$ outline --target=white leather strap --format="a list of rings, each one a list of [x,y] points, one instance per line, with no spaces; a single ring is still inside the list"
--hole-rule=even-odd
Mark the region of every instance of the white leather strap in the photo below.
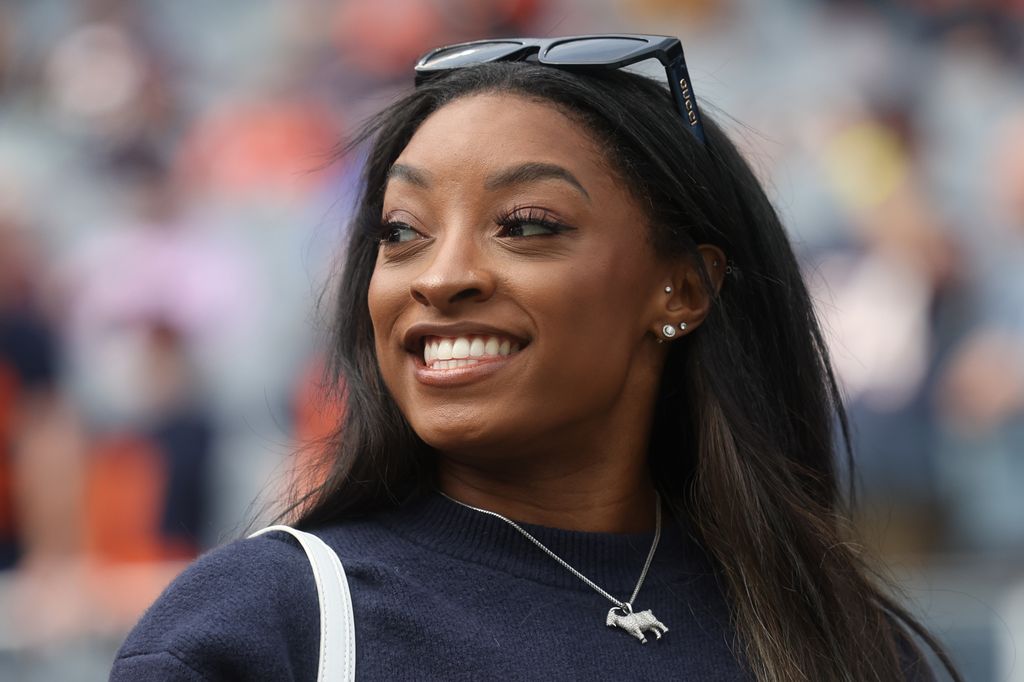
[[[255,532],[249,537],[254,537],[273,531],[280,531],[288,533],[297,539],[306,553],[313,571],[318,593],[321,629],[318,682],[355,682],[355,637],[353,608],[348,584],[340,558],[325,542],[315,535],[283,525],[273,525]]]

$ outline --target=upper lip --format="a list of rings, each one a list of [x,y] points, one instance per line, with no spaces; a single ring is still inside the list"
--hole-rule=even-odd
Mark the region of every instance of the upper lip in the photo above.
[[[404,332],[403,341],[404,348],[412,353],[422,352],[424,338],[431,336],[455,338],[461,336],[477,335],[482,336],[496,336],[508,338],[524,347],[528,340],[521,335],[486,323],[471,321],[460,321],[452,323],[418,323],[411,326]]]

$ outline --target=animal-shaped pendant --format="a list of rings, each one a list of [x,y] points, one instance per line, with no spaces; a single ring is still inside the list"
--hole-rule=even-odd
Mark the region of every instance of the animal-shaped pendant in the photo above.
[[[668,633],[668,628],[655,617],[650,609],[639,612],[633,612],[631,604],[625,603],[622,607],[617,606],[610,608],[606,620],[606,626],[621,628],[644,643],[648,642],[643,631],[653,632],[659,640],[663,633]]]

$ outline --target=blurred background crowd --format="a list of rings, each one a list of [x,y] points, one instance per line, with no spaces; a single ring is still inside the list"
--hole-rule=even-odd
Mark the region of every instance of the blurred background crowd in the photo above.
[[[1024,680],[1024,2],[1017,0],[400,0],[1,0],[0,5],[0,679],[103,679],[122,636],[166,582],[200,551],[238,536],[288,477],[292,455],[331,424],[338,409],[317,399],[326,287],[333,271],[359,169],[359,158],[333,159],[331,150],[364,119],[412,84],[411,63],[430,46],[478,37],[624,31],[678,35],[684,42],[697,97],[735,136],[765,182],[789,228],[820,307],[852,415],[861,493],[858,521],[869,547],[888,563],[915,609],[951,649],[970,680]]]

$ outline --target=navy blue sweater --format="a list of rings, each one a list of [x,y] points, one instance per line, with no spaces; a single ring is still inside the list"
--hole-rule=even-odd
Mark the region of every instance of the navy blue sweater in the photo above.
[[[660,641],[649,636],[646,644],[603,623],[611,604],[503,522],[435,496],[405,508],[315,531],[340,555],[348,577],[355,617],[356,677],[363,680],[428,680],[653,679],[726,680],[749,679],[731,651],[727,609],[705,558],[677,527],[667,526],[635,608],[649,608],[670,630]],[[210,552],[186,569],[144,615],[119,651],[111,680],[315,680],[319,637],[319,615],[311,569],[301,548],[286,534],[273,534],[236,542]],[[624,600],[633,591],[653,536],[649,535],[606,535],[525,525],[534,536],[608,592]]]
[[[646,644],[604,623],[610,604],[502,521],[467,509],[436,494],[402,509],[316,531],[338,553],[345,565],[355,609],[357,678],[365,680],[574,680],[627,679],[746,680],[751,676],[729,647],[732,637],[726,603],[699,547],[676,527],[666,527],[651,569],[634,606],[652,611],[670,630],[659,641],[650,636]],[[120,649],[111,674],[111,680],[316,680],[320,616],[312,572],[302,549],[285,533],[273,533],[253,539],[237,541],[205,554],[176,579],[143,617]],[[624,599],[631,594],[653,536],[587,533],[526,526],[539,540],[610,593]]]

